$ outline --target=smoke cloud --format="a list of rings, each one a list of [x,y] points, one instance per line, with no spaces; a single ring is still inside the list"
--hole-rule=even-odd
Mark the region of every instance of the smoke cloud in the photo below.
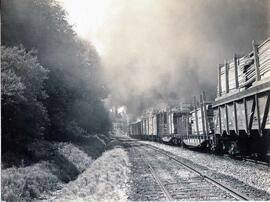
[[[105,68],[106,76],[111,93],[108,101],[110,105],[126,105],[129,113],[135,116],[144,109],[158,103],[185,102],[190,102],[193,96],[205,90],[208,98],[213,100],[216,94],[217,70],[218,64],[232,58],[234,53],[245,54],[252,50],[251,41],[255,40],[260,42],[270,36],[270,0],[128,0],[115,0],[110,3],[105,23],[100,24],[96,35],[102,43],[104,51],[101,56]]]

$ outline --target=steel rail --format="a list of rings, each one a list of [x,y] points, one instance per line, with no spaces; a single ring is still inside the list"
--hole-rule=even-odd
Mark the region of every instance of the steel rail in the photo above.
[[[239,161],[244,161],[252,163],[258,165],[262,165],[268,167],[270,167],[270,163],[269,163],[265,161],[258,160],[251,158],[243,156],[236,156],[234,157],[228,154],[225,154],[223,155],[231,159]]]
[[[204,174],[191,166],[186,164],[172,156],[167,153],[168,152],[160,151],[160,149],[156,148],[151,145],[147,145],[143,144],[149,148],[154,150],[161,154],[162,154],[168,157],[181,165],[191,171],[196,173],[202,177],[209,182],[213,184],[221,189],[225,191],[234,197],[239,200],[243,200],[247,201],[251,200],[249,197],[228,186],[227,186],[205,174]]]
[[[262,165],[265,166],[270,167],[270,163],[262,161],[249,158],[246,158],[242,157],[242,160],[245,161],[253,163],[258,165]]]
[[[156,175],[154,170],[152,166],[150,165],[142,154],[139,150],[137,150],[140,154],[140,156],[141,158],[148,167],[149,169],[151,174],[155,180],[156,181],[163,192],[165,196],[167,201],[173,201],[173,197],[171,196],[169,192],[165,187],[159,178],[158,175]]]

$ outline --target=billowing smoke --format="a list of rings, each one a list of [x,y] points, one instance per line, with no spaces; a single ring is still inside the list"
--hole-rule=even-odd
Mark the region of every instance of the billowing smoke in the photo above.
[[[103,56],[109,85],[111,89],[111,95],[110,100],[112,104],[127,105],[130,113],[140,113],[143,109],[160,102],[189,102],[193,96],[205,90],[209,98],[213,99],[216,94],[217,73],[216,69],[218,64],[232,58],[234,53],[244,54],[252,50],[251,41],[254,39],[260,42],[269,36],[270,30],[270,0],[159,0],[150,0],[142,1],[132,0],[123,2],[118,15],[112,16],[111,21],[104,30],[104,36],[107,40],[107,44],[112,49]]]
[[[106,12],[107,17],[105,22],[97,18],[98,29],[94,34],[102,44],[103,52],[101,56],[105,67],[106,76],[111,93],[108,102],[112,105],[127,105],[127,109],[130,114],[138,114],[147,107],[160,103],[190,102],[192,97],[205,90],[209,99],[214,99],[216,94],[217,72],[218,64],[232,58],[234,53],[245,54],[252,50],[251,42],[253,39],[260,42],[270,36],[270,0],[127,0],[103,0],[108,8]],[[89,36],[91,41],[91,32]]]

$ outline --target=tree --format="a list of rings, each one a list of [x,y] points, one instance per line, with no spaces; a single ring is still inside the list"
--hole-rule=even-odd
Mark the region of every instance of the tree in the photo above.
[[[2,0],[2,43],[6,46],[12,46],[22,44],[27,51],[36,48],[38,59],[41,65],[49,69],[48,78],[45,82],[45,87],[48,98],[42,102],[48,111],[48,115],[51,124],[47,129],[49,135],[48,139],[60,138],[66,135],[66,126],[73,122],[84,129],[89,133],[102,132],[107,132],[110,125],[108,115],[101,100],[107,96],[107,91],[102,78],[102,68],[99,57],[94,47],[88,42],[83,41],[77,37],[72,28],[67,22],[65,12],[55,0],[38,1],[40,0]],[[84,111],[83,116],[77,115],[77,111]],[[75,103],[87,103],[79,106]]]
[[[28,143],[37,138],[43,138],[45,131],[45,129],[49,123],[48,120],[47,111],[42,102],[48,97],[44,88],[44,82],[48,77],[48,70],[39,64],[34,51],[27,52],[23,47],[18,48],[18,47],[9,48],[1,46],[1,65],[2,63],[1,72],[1,84],[2,88],[1,93],[2,117],[2,133],[3,151],[7,151],[10,147],[14,149],[14,143],[19,150],[26,147]]]

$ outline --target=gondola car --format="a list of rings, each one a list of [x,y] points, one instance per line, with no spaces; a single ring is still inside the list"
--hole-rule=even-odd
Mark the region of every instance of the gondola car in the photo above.
[[[213,105],[215,121],[215,133],[214,140],[212,144],[214,148],[223,150],[223,152],[234,154],[238,153],[245,154],[249,154],[253,153],[262,154],[269,153],[270,149],[270,115],[269,111],[270,93],[270,38],[260,45],[256,45],[253,40],[253,51],[247,55],[242,57],[236,57],[222,65],[218,65],[218,94]]]

